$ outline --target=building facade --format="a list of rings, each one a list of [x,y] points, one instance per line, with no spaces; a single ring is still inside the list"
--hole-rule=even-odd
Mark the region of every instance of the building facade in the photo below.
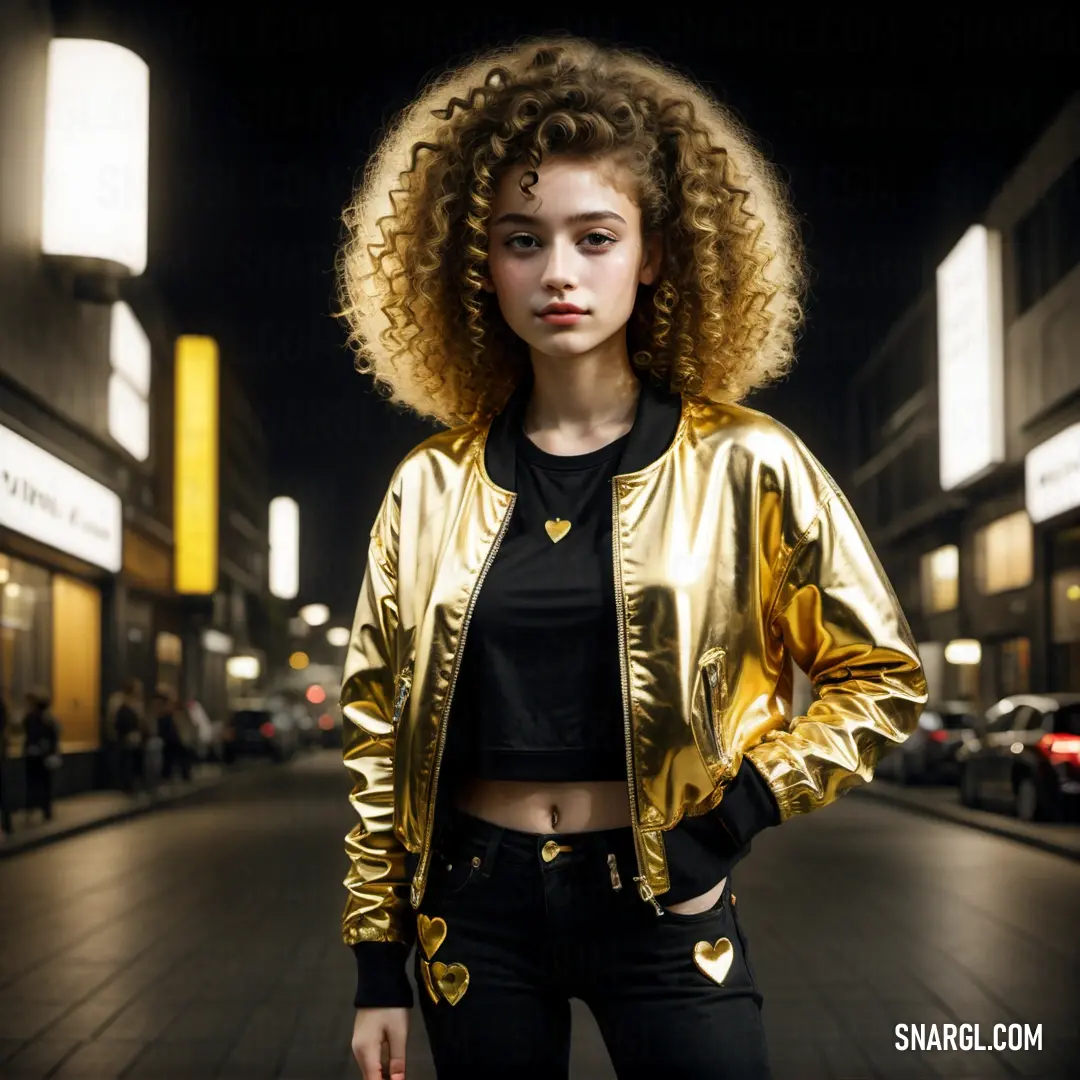
[[[175,589],[174,481],[175,435],[174,349],[180,328],[147,273],[103,279],[88,277],[81,264],[44,255],[42,238],[47,69],[52,28],[47,3],[0,4],[0,153],[5,179],[0,188],[0,691],[17,733],[8,739],[8,781],[19,791],[19,724],[29,690],[46,692],[62,728],[63,767],[57,775],[57,794],[93,788],[107,780],[101,753],[104,703],[128,676],[138,676],[147,689],[164,684],[183,697],[200,699],[211,717],[224,719],[228,706],[226,663],[233,650],[265,649],[267,529],[267,452],[264,434],[241,385],[224,365],[221,376],[219,522],[218,588],[205,597],[180,596]],[[137,371],[118,360],[117,340],[136,337],[145,362]]]
[[[1080,99],[1071,98],[939,270],[937,286],[916,298],[853,381],[849,401],[853,472],[852,499],[897,589],[921,646],[932,698],[968,698],[982,708],[1013,692],[1080,691]]]

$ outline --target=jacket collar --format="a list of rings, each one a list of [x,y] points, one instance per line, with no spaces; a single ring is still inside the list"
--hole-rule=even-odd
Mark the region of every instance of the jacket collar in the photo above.
[[[616,468],[616,475],[639,471],[660,457],[673,441],[682,417],[683,400],[680,394],[667,389],[648,376],[638,375],[641,386],[634,423]],[[502,409],[491,421],[484,447],[484,466],[491,480],[505,490],[516,492],[516,437],[521,428],[533,385],[533,374],[530,366]]]

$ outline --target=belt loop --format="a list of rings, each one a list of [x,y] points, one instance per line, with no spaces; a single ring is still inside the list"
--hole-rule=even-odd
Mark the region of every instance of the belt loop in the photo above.
[[[490,877],[493,868],[497,850],[502,841],[505,830],[502,826],[495,825],[488,841],[480,871],[486,877]]]

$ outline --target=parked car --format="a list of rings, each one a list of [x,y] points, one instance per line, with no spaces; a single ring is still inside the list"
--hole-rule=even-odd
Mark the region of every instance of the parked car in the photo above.
[[[906,784],[926,782],[953,781],[958,777],[957,752],[964,741],[973,738],[978,720],[974,706],[967,701],[945,701],[928,704],[922,713],[916,730],[898,747],[890,752],[878,764],[874,774]]]
[[[225,760],[230,763],[241,755],[268,755],[277,761],[285,761],[292,757],[299,748],[298,730],[294,720],[287,711],[275,711],[264,709],[242,709],[234,712],[225,731]]]
[[[320,737],[320,746],[325,749],[341,750],[343,745],[343,732],[340,711],[336,709],[321,714],[318,719],[318,725]]]
[[[958,750],[960,800],[966,806],[1012,810],[1021,820],[1060,820],[1075,814],[1080,793],[1080,693],[1053,693],[1042,695],[1014,695],[997,702],[986,713],[973,738]]]

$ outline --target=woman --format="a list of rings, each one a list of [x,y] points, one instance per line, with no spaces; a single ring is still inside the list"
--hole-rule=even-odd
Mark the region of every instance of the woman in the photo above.
[[[343,307],[364,370],[397,402],[445,425],[398,464],[374,524],[343,680],[344,760],[354,779],[343,935],[359,965],[353,1051],[367,1080],[403,1077],[411,991],[405,972],[409,948],[438,1077],[567,1077],[570,996],[584,999],[594,1014],[619,1077],[769,1076],[760,1003],[728,875],[759,830],[825,805],[869,777],[881,753],[913,730],[926,695],[918,654],[898,602],[846,500],[800,439],[739,400],[789,369],[803,273],[792,216],[772,173],[739,125],[698,86],[643,56],[560,37],[487,54],[431,86],[394,126],[376,153],[346,214],[349,235],[340,257]],[[806,717],[790,716],[793,661],[808,673],[817,691]]]

